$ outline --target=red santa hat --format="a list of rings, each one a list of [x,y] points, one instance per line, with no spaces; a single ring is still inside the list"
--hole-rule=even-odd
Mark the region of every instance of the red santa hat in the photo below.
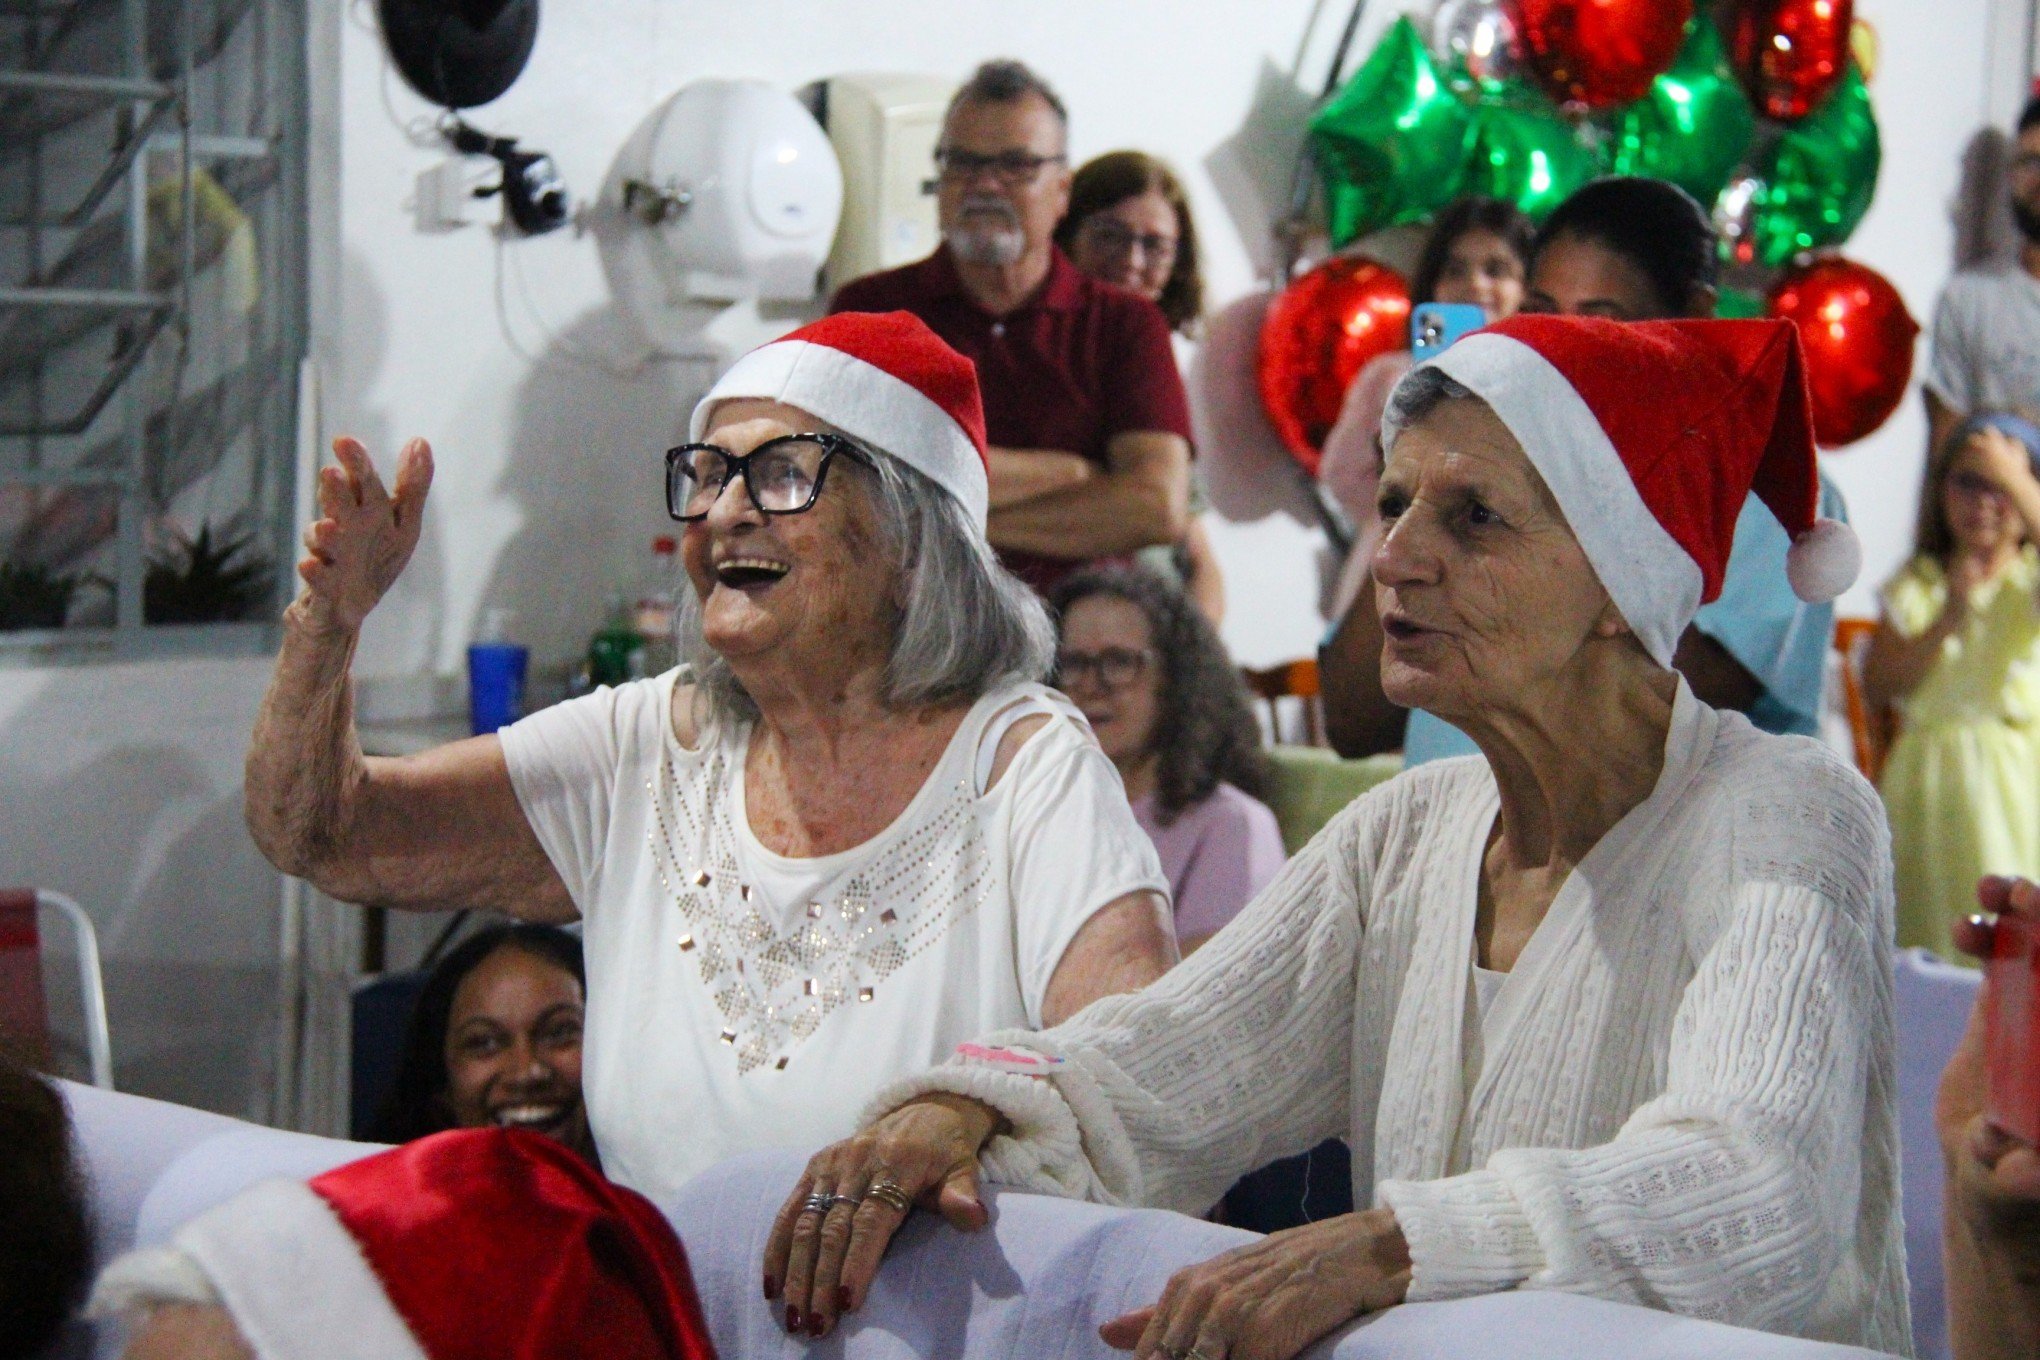
[[[1487,404],[1516,437],[1558,502],[1602,584],[1653,658],[1666,665],[1700,605],[1719,596],[1739,513],[1752,492],[1771,510],[1792,540],[1786,571],[1795,595],[1809,603],[1829,601],[1851,585],[1861,567],[1860,545],[1847,525],[1818,516],[1820,493],[1811,412],[1796,327],[1776,319],[1620,322],[1594,318],[1520,314],[1470,335],[1425,364],[1454,378]],[[1385,447],[1400,432],[1390,422],[1382,430]]]
[[[116,1312],[140,1303],[205,1299],[188,1278],[194,1266],[259,1360],[570,1360],[598,1354],[609,1360],[713,1360],[714,1353],[679,1242],[664,1218],[642,1196],[612,1184],[562,1144],[524,1130],[490,1129],[447,1132],[339,1167],[308,1181],[268,1180],[188,1222],[173,1235],[171,1247],[134,1253],[109,1266],[94,1295],[94,1312]]]
[[[982,532],[988,513],[987,437],[975,366],[910,312],[838,313],[744,355],[714,385],[693,411],[689,439],[701,441],[717,404],[739,398],[765,399],[796,407],[919,470],[957,499]]]

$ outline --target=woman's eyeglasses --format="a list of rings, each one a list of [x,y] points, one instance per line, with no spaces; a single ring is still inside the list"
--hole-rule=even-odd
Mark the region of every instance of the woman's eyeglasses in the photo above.
[[[1097,652],[1059,651],[1056,658],[1057,679],[1065,687],[1086,680],[1106,689],[1119,689],[1132,683],[1146,671],[1152,656],[1151,652],[1117,648],[1106,648]]]
[[[872,459],[852,441],[837,434],[816,432],[788,435],[766,441],[742,456],[711,443],[695,443],[672,448],[666,453],[666,499],[670,517],[686,524],[702,521],[730,482],[740,476],[753,507],[765,515],[797,514],[810,509],[820,495],[830,463],[839,452],[869,465]]]
[[[1156,233],[1136,233],[1119,222],[1100,216],[1094,216],[1083,223],[1081,231],[1092,248],[1114,257],[1129,255],[1136,246],[1140,249],[1145,260],[1156,265],[1173,264],[1178,248],[1177,238]]]

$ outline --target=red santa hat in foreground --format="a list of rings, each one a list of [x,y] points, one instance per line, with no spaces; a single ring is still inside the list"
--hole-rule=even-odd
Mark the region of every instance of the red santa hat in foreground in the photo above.
[[[1786,571],[1795,595],[1811,604],[1831,600],[1853,583],[1861,567],[1860,545],[1847,525],[1818,516],[1820,493],[1810,404],[1795,324],[1772,320],[1616,322],[1596,318],[1518,315],[1470,335],[1425,364],[1454,378],[1486,403],[1515,436],[1555,497],[1601,582],[1651,656],[1666,665],[1700,605],[1718,598],[1741,507],[1753,493],[1772,511],[1791,539]],[[1401,432],[1389,421],[1383,428],[1384,448]]]
[[[579,1360],[713,1360],[714,1354],[679,1242],[664,1218],[645,1198],[608,1182],[577,1155],[550,1139],[522,1130],[490,1129],[447,1132],[351,1163],[309,1180],[267,1180],[182,1226],[168,1247],[132,1252],[110,1265],[96,1288],[90,1311],[103,1316],[170,1301],[224,1305],[258,1360]]]
[[[917,469],[956,498],[982,533],[988,513],[987,438],[975,366],[909,312],[838,313],[807,326],[740,358],[693,409],[689,440],[702,441],[716,405],[732,399],[763,399],[794,406]]]

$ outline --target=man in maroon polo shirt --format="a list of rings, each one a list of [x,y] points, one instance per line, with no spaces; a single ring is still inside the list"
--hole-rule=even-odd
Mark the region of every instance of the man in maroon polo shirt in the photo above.
[[[926,260],[850,282],[834,296],[831,311],[911,311],[976,364],[991,445],[989,538],[1008,567],[1041,591],[1082,565],[1180,539],[1188,518],[1190,432],[1187,403],[1164,317],[1151,302],[1081,274],[1053,244],[1052,235],[1068,204],[1070,180],[1065,109],[1049,87],[1018,61],[993,61],[981,67],[950,104],[937,154],[938,217],[945,242]]]

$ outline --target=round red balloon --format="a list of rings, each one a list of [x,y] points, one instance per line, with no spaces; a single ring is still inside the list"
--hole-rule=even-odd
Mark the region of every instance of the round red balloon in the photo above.
[[[1845,76],[1850,57],[1853,20],[1853,0],[1736,0],[1726,17],[1731,58],[1741,82],[1759,111],[1773,120],[1796,122],[1818,106]]]
[[[1874,269],[1837,257],[1827,257],[1786,274],[1769,294],[1769,314],[1797,323],[1806,364],[1817,442],[1828,448],[1854,443],[1883,425],[1902,399],[1911,375],[1918,326],[1895,288]]]
[[[1259,390],[1265,410],[1287,449],[1315,477],[1323,441],[1339,414],[1348,385],[1370,359],[1406,346],[1410,304],[1405,280],[1392,269],[1365,257],[1342,256],[1329,259],[1293,281],[1271,304],[1261,330],[1258,363]]]
[[[1527,63],[1554,102],[1607,109],[1631,103],[1647,93],[1658,76],[1668,70],[1680,50],[1692,12],[1692,0],[1511,0]]]

